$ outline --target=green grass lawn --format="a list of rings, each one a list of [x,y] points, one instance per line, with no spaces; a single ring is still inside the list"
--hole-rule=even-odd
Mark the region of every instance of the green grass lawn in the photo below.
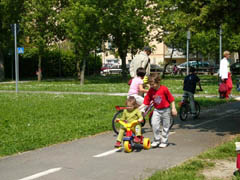
[[[211,149],[201,154],[197,157],[187,161],[183,163],[183,164],[170,169],[156,172],[153,176],[147,179],[150,180],[201,180],[205,180],[206,178],[200,172],[204,169],[211,168],[215,166],[215,164],[214,160],[223,160],[223,159],[231,161],[235,161],[236,157],[237,154],[235,150],[235,146],[234,142],[240,141],[240,136],[238,136],[232,140],[225,143],[215,148],[211,148]],[[240,176],[236,176],[238,177],[233,177],[233,180],[240,180]],[[221,180],[219,179],[213,179],[216,180]]]
[[[111,123],[115,111],[114,105],[124,105],[126,97],[110,96],[78,95],[65,95],[43,94],[24,94],[2,93],[1,92],[0,97],[1,106],[0,111],[0,156],[3,156],[34,149],[58,143],[72,140],[110,130],[112,130]],[[221,100],[217,98],[196,98],[203,108],[226,102],[225,100]],[[176,104],[180,101],[180,97],[176,99]]]
[[[21,83],[19,83],[19,91],[47,91],[82,92],[103,92],[124,93],[128,92],[129,87],[127,84],[127,79],[124,79],[120,76],[108,76],[106,77],[96,76],[94,77],[86,77],[85,86],[79,86],[79,81],[75,80],[66,80],[62,81],[58,80],[54,81],[46,80],[41,81],[43,82],[32,81]],[[203,90],[202,92],[198,92],[198,94],[209,94],[218,95],[218,79],[216,76],[202,75],[200,77]],[[166,76],[161,83],[167,86],[173,94],[182,94],[183,80],[184,76]],[[15,90],[15,84],[13,83],[11,84],[0,84],[0,90]],[[236,87],[233,88],[232,95],[240,95],[240,92],[236,92]],[[234,86],[236,85],[236,78],[234,75],[233,80]]]
[[[115,110],[114,106],[123,104],[125,97],[96,96],[76,95],[70,95],[24,94],[14,95],[16,94],[1,93],[0,98],[1,105],[0,112],[0,156],[12,154],[38,148],[57,143],[71,140],[99,133],[105,131],[111,130],[111,121]]]

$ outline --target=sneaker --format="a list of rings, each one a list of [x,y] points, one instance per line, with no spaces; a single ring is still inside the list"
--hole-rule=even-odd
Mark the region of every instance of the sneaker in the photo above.
[[[154,148],[158,146],[159,146],[160,142],[158,141],[153,141],[151,144],[152,147]]]
[[[116,140],[115,147],[117,148],[121,147],[121,142],[117,141]]]
[[[164,148],[168,146],[168,144],[166,143],[162,143],[158,146],[161,148]]]
[[[140,143],[141,139],[139,137],[135,136],[133,141],[136,143]]]

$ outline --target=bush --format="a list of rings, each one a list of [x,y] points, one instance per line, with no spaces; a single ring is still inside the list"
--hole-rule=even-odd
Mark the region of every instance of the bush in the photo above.
[[[43,78],[50,77],[76,77],[77,75],[75,55],[71,50],[63,50],[56,48],[54,49],[45,51],[42,57],[42,68]],[[25,51],[23,55],[19,55],[19,74],[20,78],[36,78],[36,74],[38,67],[38,50],[35,48],[25,48]],[[85,75],[91,75],[99,72],[102,65],[100,56],[91,55],[87,61]],[[14,54],[10,56],[5,54],[5,74],[6,78],[11,78],[15,79],[15,69]]]

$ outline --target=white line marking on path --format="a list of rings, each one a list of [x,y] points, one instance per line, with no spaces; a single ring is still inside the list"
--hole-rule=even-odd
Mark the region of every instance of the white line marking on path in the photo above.
[[[20,179],[18,180],[32,180],[40,177],[45,176],[52,173],[59,171],[63,168],[60,167],[58,168],[56,168],[50,169],[46,171],[41,172],[27,177]]]
[[[96,158],[101,157],[102,157],[110,155],[122,150],[122,146],[121,148],[118,148],[111,150],[105,152],[97,155],[92,156],[94,157],[98,157]],[[175,134],[175,132],[171,132],[170,131],[169,136],[173,134]]]
[[[221,117],[216,118],[208,121],[203,122],[199,124],[193,125],[189,125],[189,127],[195,128],[205,124],[207,124],[212,122],[217,121],[226,117],[230,115],[237,114],[240,112],[238,111],[233,111],[235,112],[231,111],[233,113],[229,114],[231,113],[228,114],[224,113],[227,114]]]
[[[109,155],[121,150],[123,148],[118,148],[111,150],[97,155],[92,156],[94,157],[101,157]]]

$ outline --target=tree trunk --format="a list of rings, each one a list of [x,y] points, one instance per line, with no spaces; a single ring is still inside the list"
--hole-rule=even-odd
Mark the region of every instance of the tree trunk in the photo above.
[[[0,81],[3,81],[5,79],[4,66],[4,57],[0,48]]]
[[[77,77],[80,82],[81,76],[80,64],[80,60],[77,60],[76,66],[77,72]]]
[[[162,79],[166,78],[165,77],[165,75],[167,67],[170,63],[168,63],[166,64],[165,64],[162,75]],[[174,46],[173,46],[170,58],[170,62],[172,61],[172,57],[174,52]]]
[[[119,54],[122,61],[122,75],[123,79],[126,79],[127,77],[126,60],[127,53],[120,50],[119,49]]]
[[[85,75],[84,77],[86,66],[86,57],[85,58],[84,56],[83,63],[80,74],[80,85],[84,85],[84,81]]]
[[[41,81],[42,79],[42,68],[41,67],[42,57],[43,56],[39,55],[38,64],[38,72],[37,70],[38,81]]]
[[[238,50],[238,60],[236,61],[240,62],[240,50]]]

